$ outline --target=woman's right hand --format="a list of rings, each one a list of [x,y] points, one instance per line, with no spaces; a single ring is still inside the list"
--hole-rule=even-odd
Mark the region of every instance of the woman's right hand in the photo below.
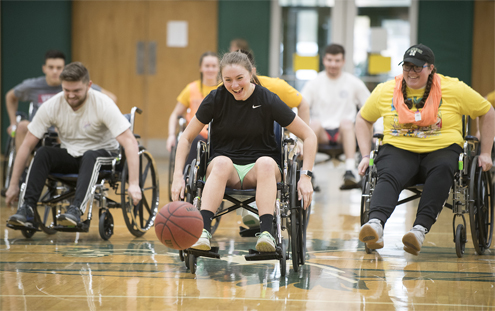
[[[176,137],[173,135],[169,135],[169,137],[168,137],[166,145],[168,152],[171,152],[172,147],[176,145]]]
[[[363,157],[361,161],[358,166],[358,174],[362,176],[364,176],[368,167],[369,167],[369,162],[370,160],[368,156],[367,157]]]
[[[181,176],[175,175],[174,174],[171,190],[172,201],[178,201],[184,198],[185,183],[182,173]]]

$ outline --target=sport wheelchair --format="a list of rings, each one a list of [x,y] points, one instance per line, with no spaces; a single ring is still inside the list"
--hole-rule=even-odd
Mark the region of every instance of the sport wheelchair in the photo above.
[[[473,136],[466,136],[463,148],[463,153],[459,154],[458,169],[455,173],[452,189],[452,204],[445,202],[444,206],[452,210],[454,214],[453,221],[453,230],[456,253],[459,258],[463,256],[465,249],[467,225],[464,214],[469,213],[469,219],[472,238],[476,253],[480,255],[491,246],[493,233],[494,215],[493,186],[490,172],[483,172],[478,165],[478,159],[480,148],[478,139]],[[374,162],[379,152],[379,148],[383,138],[383,134],[375,134],[376,141],[373,149],[370,154],[370,164],[364,179],[361,201],[361,226],[369,221],[370,203],[379,176]],[[415,193],[411,196],[398,201],[398,205],[420,198],[423,186],[419,184],[405,189]],[[365,246],[366,253],[371,254],[372,250]],[[456,226],[457,219],[463,220]]]
[[[305,265],[306,249],[306,231],[311,209],[310,205],[305,211],[302,207],[304,202],[297,200],[297,183],[299,179],[299,168],[297,160],[297,154],[293,152],[296,140],[284,133],[280,125],[275,124],[274,129],[278,144],[281,151],[282,175],[282,182],[277,184],[277,194],[276,198],[272,233],[276,241],[276,251],[272,253],[261,253],[251,249],[245,257],[246,261],[269,260],[279,260],[281,276],[286,276],[286,260],[291,257],[294,272],[298,271],[300,265]],[[209,139],[207,143],[198,142],[197,157],[191,164],[186,165],[184,172],[185,185],[185,200],[201,210],[201,197],[205,182],[206,170],[210,152]],[[220,217],[240,208],[244,208],[258,215],[258,210],[248,205],[255,201],[256,189],[241,190],[226,188],[223,201],[232,204],[228,208],[221,206],[217,211],[213,219],[212,230],[217,227]],[[212,247],[211,251],[194,250],[190,248],[183,251],[179,251],[180,259],[185,262],[186,267],[195,275],[196,270],[197,258],[202,256],[213,258],[220,258],[217,247]],[[283,236],[285,230],[288,238],[287,243]],[[245,236],[241,230],[241,236]]]
[[[58,231],[71,232],[89,232],[93,206],[96,202],[99,207],[99,233],[102,239],[107,240],[111,237],[114,231],[113,217],[110,212],[109,208],[121,208],[127,228],[134,236],[139,237],[145,234],[154,224],[159,202],[159,183],[155,162],[152,156],[143,146],[139,144],[139,185],[141,189],[142,199],[138,204],[134,206],[128,195],[128,169],[124,151],[121,146],[118,157],[100,157],[95,165],[101,165],[97,179],[94,185],[90,185],[90,190],[81,208],[87,218],[77,226],[62,226],[57,223],[57,216],[63,214],[69,206],[75,194],[75,190],[78,174],[50,174],[47,178],[44,191],[35,209],[35,219],[38,224],[39,228],[29,228],[7,224],[7,227],[17,230],[21,230],[26,239],[31,237],[38,231],[43,231],[48,234],[53,234]],[[131,124],[131,132],[134,128],[135,113],[142,113],[141,108],[133,107],[130,114],[125,115]],[[26,185],[25,182],[21,187],[19,206],[23,204]],[[111,188],[115,191],[115,195],[109,197],[108,192]],[[133,134],[138,140],[140,135]]]

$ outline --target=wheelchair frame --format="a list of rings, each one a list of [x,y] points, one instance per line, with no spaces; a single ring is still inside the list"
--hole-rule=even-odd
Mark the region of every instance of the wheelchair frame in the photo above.
[[[492,180],[490,172],[483,172],[482,168],[478,167],[478,158],[480,151],[478,138],[472,136],[466,136],[463,148],[463,153],[459,154],[458,169],[454,175],[453,186],[451,190],[453,197],[453,205],[445,202],[444,206],[452,210],[454,215],[452,224],[457,257],[462,258],[467,240],[467,226],[464,214],[469,213],[470,226],[473,243],[476,253],[481,255],[490,247],[493,235],[494,215],[494,197]],[[374,149],[370,153],[370,164],[366,174],[362,192],[361,205],[361,225],[365,224],[369,219],[370,204],[372,195],[378,179],[378,173],[374,161],[378,154],[380,145],[384,134],[376,134],[372,137],[377,138]],[[422,184],[404,188],[414,193],[414,194],[397,202],[398,205],[420,198],[422,193]],[[368,254],[373,251],[365,245],[365,249]],[[456,221],[461,218],[462,222],[456,225]]]
[[[39,214],[38,208],[35,209],[35,219],[41,230],[37,228],[29,228],[7,224],[10,228],[21,231],[26,238],[30,238],[37,231],[43,231],[48,234],[53,234],[58,231],[71,232],[88,232],[92,216],[93,203],[97,202],[99,206],[99,233],[102,239],[107,240],[113,235],[113,218],[109,210],[111,208],[121,208],[127,228],[134,236],[139,237],[145,234],[153,225],[158,210],[159,198],[159,182],[154,159],[151,155],[143,146],[139,145],[139,182],[142,194],[142,200],[134,207],[127,193],[128,183],[128,169],[124,151],[121,145],[118,156],[114,158],[110,157],[98,158],[96,165],[102,165],[95,185],[91,187],[88,197],[83,201],[90,205],[87,210],[86,219],[77,226],[62,226],[57,223],[57,217],[67,208],[75,194],[77,174],[50,174],[45,184],[46,188],[37,205],[39,207],[44,207],[43,215]],[[133,107],[130,114],[126,115],[131,124],[131,130],[133,133],[135,113],[142,113],[141,109]],[[21,186],[19,206],[23,205],[26,183]],[[107,197],[110,189],[114,190],[116,195],[120,197],[120,202]],[[133,134],[138,140],[140,135]],[[81,206],[81,210],[85,210],[85,206]]]
[[[293,152],[295,140],[282,131],[278,123],[275,128],[276,137],[280,137],[279,141],[282,159],[282,182],[277,183],[277,195],[275,203],[274,218],[272,228],[272,233],[276,242],[276,251],[271,253],[261,253],[251,249],[245,257],[246,261],[269,260],[278,260],[280,264],[281,277],[286,275],[286,260],[291,258],[294,272],[299,271],[299,266],[305,264],[306,250],[306,232],[311,206],[304,210],[302,201],[297,201],[297,182],[299,178],[299,171],[297,157]],[[184,172],[185,186],[185,200],[193,204],[196,208],[201,209],[201,197],[204,184],[203,177],[206,176],[206,166],[210,152],[209,143],[198,142],[197,157],[191,164],[187,164]],[[234,204],[227,208],[220,207],[213,218],[212,230],[218,226],[220,217],[240,208],[244,208],[258,215],[258,210],[248,205],[255,201],[256,189],[242,190],[226,188],[224,195],[224,200]],[[189,249],[179,251],[180,259],[185,262],[186,268],[190,269],[191,273],[195,274],[198,257],[220,258],[218,247],[214,247],[209,251]],[[288,240],[287,245],[283,236],[283,231],[287,231]],[[241,236],[244,236],[241,230]]]

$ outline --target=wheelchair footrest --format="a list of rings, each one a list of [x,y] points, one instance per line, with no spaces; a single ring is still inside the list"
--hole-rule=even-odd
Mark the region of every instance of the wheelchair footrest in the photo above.
[[[85,221],[75,226],[65,226],[57,225],[52,227],[54,230],[64,232],[88,232],[89,230],[90,224],[89,226],[89,221]]]
[[[220,259],[220,254],[218,253],[219,249],[219,247],[212,247],[209,251],[199,250],[190,248],[182,251],[186,254],[188,254],[193,255],[197,257],[204,257],[215,258]]]
[[[253,228],[247,228],[240,226],[239,229],[240,227],[239,233],[241,237],[255,237],[256,234],[260,232],[260,228],[259,227]]]
[[[8,223],[5,225],[9,228],[16,230],[27,230],[42,231],[39,228],[23,226],[13,225],[9,223]]]
[[[280,260],[281,256],[279,252],[259,252],[255,250],[251,249],[249,249],[249,254],[245,256],[246,261],[251,261],[270,260]]]

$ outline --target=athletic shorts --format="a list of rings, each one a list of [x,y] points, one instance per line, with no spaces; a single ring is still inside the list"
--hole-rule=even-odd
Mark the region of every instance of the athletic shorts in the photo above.
[[[335,129],[325,129],[329,142],[330,145],[335,145],[338,143],[339,137],[339,129],[337,128]]]

